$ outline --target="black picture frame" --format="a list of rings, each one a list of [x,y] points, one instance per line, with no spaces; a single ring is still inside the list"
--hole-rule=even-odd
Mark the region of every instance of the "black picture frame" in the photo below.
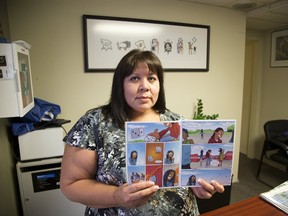
[[[285,30],[280,30],[272,32],[271,35],[271,67],[288,67],[288,29],[283,29]]]
[[[85,64],[85,72],[109,72],[114,71],[118,63],[123,56],[133,49],[150,50],[154,52],[159,58],[165,71],[186,72],[205,72],[209,71],[210,28],[211,26],[185,23],[126,18],[105,16],[87,15],[83,15],[84,58]]]

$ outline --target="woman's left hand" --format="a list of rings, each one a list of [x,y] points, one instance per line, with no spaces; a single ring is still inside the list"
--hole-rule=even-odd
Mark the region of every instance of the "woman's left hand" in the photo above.
[[[213,195],[213,194],[217,192],[222,193],[225,191],[224,186],[220,184],[216,181],[213,180],[209,183],[203,180],[204,179],[199,179],[197,183],[203,187],[193,187],[191,188],[194,193],[198,198],[205,199],[210,199]]]

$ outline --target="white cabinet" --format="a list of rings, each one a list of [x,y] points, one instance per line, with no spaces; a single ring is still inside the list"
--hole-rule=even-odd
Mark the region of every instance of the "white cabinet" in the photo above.
[[[15,43],[0,43],[0,118],[11,117],[21,117],[25,115],[34,105],[34,98],[32,82],[31,71],[30,57],[28,48],[24,46],[14,42]]]

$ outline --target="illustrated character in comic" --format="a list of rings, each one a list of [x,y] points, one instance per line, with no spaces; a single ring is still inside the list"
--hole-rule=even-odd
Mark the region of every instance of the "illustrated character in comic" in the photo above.
[[[151,136],[155,137],[157,141],[167,142],[172,141],[178,141],[180,133],[180,127],[179,123],[175,122],[171,122],[169,123],[164,123],[164,124],[167,128],[159,132],[158,133],[158,129],[155,129],[154,132],[148,134],[147,136]],[[166,133],[171,132],[168,134]]]
[[[204,139],[204,130],[202,129],[201,128],[200,133],[201,139]]]
[[[201,149],[199,157],[200,161],[200,166],[204,165],[203,164],[204,154],[202,153],[204,153],[203,149]]]
[[[183,128],[182,131],[182,144],[194,144],[194,143],[193,139],[188,139],[189,136],[188,131],[187,129]]]
[[[138,153],[135,149],[133,152],[132,150],[130,154],[129,161],[130,165],[136,165],[137,161]]]
[[[224,159],[224,149],[220,148],[219,149],[219,155],[218,159],[219,163],[218,166],[221,167],[222,167],[222,163]]]
[[[176,174],[174,170],[169,170],[165,172],[163,180],[163,185],[166,187],[170,187],[174,186],[175,180],[175,176]]]
[[[211,150],[209,149],[206,153],[205,155],[206,167],[210,167],[211,161],[212,161]]]
[[[170,150],[169,150],[166,155],[165,162],[163,163],[168,164],[173,164],[174,162],[174,151]]]
[[[196,176],[195,175],[191,175],[188,180],[187,185],[188,186],[192,186],[196,185]]]
[[[219,127],[217,128],[216,128],[214,132],[208,141],[208,143],[222,143],[221,137],[223,136],[224,132],[223,128]]]
[[[131,182],[134,183],[136,183],[140,181],[140,175],[136,172],[137,173],[133,172],[132,173],[131,178]]]

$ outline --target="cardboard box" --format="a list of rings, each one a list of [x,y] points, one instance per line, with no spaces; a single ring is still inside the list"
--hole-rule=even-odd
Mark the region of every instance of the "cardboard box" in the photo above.
[[[64,136],[64,130],[60,127],[54,127],[52,128],[48,128],[34,131],[18,136],[20,156],[20,160],[23,161],[41,159],[57,157],[62,157],[64,149],[64,144],[62,140]]]

